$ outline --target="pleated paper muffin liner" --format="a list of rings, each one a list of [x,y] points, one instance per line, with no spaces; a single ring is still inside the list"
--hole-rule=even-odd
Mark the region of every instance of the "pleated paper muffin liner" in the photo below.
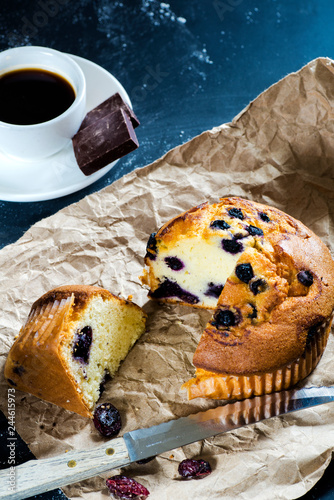
[[[267,373],[250,375],[249,376],[226,374],[219,374],[200,369],[196,369],[196,377],[183,384],[182,388],[187,390],[189,400],[199,397],[204,397],[214,399],[242,399],[267,394],[277,391],[289,389],[308,376],[315,368],[319,362],[325,349],[331,328],[333,318],[333,314],[312,330],[312,336],[309,335],[304,353],[298,359],[282,368]]]

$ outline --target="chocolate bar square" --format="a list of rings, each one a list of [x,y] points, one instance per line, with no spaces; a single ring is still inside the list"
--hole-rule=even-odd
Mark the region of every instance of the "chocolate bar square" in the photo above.
[[[95,121],[90,125],[78,131],[76,135],[72,138],[73,147],[76,160],[81,171],[87,176],[92,174],[98,170],[138,148],[139,144],[130,119],[126,112],[121,107],[115,111]]]
[[[86,115],[80,127],[79,131],[89,126],[96,121],[113,112],[120,108],[123,109],[128,116],[131,120],[133,128],[136,128],[140,123],[138,119],[132,109],[126,104],[118,92],[104,101],[89,112]]]

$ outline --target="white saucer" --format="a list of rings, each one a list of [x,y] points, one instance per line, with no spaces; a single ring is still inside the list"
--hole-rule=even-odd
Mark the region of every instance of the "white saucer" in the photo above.
[[[0,152],[0,200],[22,202],[49,200],[73,193],[95,182],[103,176],[116,164],[118,160],[89,176],[85,176],[78,167],[73,152],[72,144],[70,142],[67,147],[58,153],[46,159],[33,162],[26,162],[11,158]],[[120,82],[106,70],[94,63],[78,56],[69,55],[79,64],[85,75],[87,88],[87,99],[86,108],[87,112],[116,92],[120,94],[126,103],[131,105],[129,97]]]

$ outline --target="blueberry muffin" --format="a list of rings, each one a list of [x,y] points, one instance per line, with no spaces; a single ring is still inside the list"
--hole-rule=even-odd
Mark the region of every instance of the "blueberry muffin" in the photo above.
[[[102,288],[91,286],[70,285],[57,288],[46,293],[33,304],[26,323],[22,328],[8,355],[5,367],[5,377],[11,386],[86,417],[92,417],[96,403],[99,399],[106,376],[113,376],[133,345],[145,330],[146,315],[139,306],[116,296]]]
[[[193,359],[197,376],[182,386],[187,389],[189,398],[204,397],[221,399],[242,398],[288,388],[307,376],[315,367],[323,353],[331,326],[334,306],[334,263],[328,249],[317,236],[300,222],[275,208],[235,197],[222,199],[219,203],[200,205],[174,218],[149,238],[145,260],[147,267],[141,279],[149,288],[149,295],[152,299],[214,310],[213,315],[202,335]]]

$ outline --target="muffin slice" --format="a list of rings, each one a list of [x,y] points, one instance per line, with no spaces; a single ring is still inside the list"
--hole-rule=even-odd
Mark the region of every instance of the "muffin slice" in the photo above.
[[[21,330],[8,355],[5,367],[5,376],[9,384],[20,390],[33,394],[42,399],[87,417],[92,417],[96,403],[100,396],[101,388],[107,375],[113,376],[133,345],[145,330],[146,315],[139,306],[116,296],[100,287],[73,285],[60,287],[50,291],[44,295],[33,304],[26,323]]]

